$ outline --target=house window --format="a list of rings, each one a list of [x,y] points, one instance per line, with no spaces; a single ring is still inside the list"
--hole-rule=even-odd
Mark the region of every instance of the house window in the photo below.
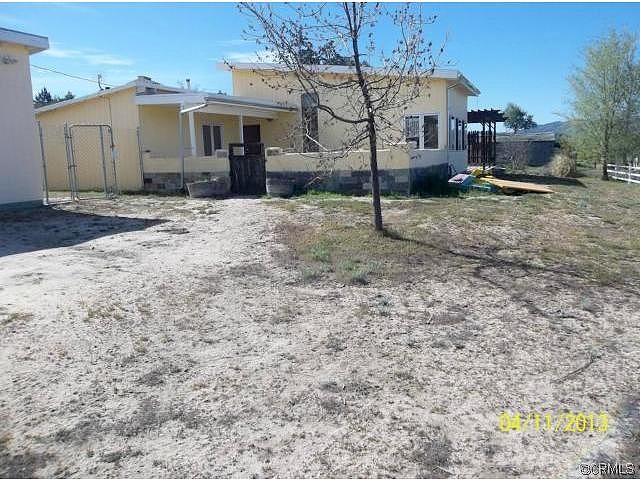
[[[222,127],[218,125],[202,125],[203,133],[203,140],[204,156],[212,156],[214,151],[222,148]]]
[[[439,149],[438,140],[438,115],[425,115],[423,118],[423,133],[424,137],[423,142],[423,149]]]
[[[416,148],[420,148],[420,139],[419,118],[417,115],[405,116],[405,140],[407,143],[411,142],[415,142]]]
[[[309,93],[303,93],[301,97],[302,124],[303,132],[303,152],[315,152],[319,151],[318,109],[319,99],[317,94]]]
[[[462,121],[462,150],[465,150],[467,146],[467,123],[466,121]]]
[[[449,150],[465,150],[467,145],[466,137],[467,135],[467,124],[466,122],[455,117],[450,117],[449,124]]]
[[[405,142],[415,142],[417,149],[439,149],[438,138],[438,114],[420,114],[418,115],[411,115],[405,116]]]
[[[456,124],[456,118],[454,117],[450,117],[449,124],[449,149],[451,150],[455,150],[456,148],[456,131],[457,133]]]

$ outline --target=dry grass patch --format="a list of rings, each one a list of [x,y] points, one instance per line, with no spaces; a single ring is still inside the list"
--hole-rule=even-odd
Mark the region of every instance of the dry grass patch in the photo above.
[[[418,271],[457,267],[468,269],[473,266],[492,267],[525,273],[533,271],[572,276],[579,280],[603,285],[640,286],[640,269],[636,260],[640,252],[640,228],[632,212],[640,210],[640,188],[613,182],[603,182],[588,177],[583,179],[585,186],[555,186],[556,193],[550,195],[490,196],[471,194],[425,201],[418,199],[391,202],[383,209],[387,227],[385,235],[375,234],[370,225],[370,206],[360,199],[322,200],[300,198],[295,201],[312,204],[322,209],[325,215],[318,224],[288,223],[281,226],[281,237],[291,248],[303,271],[305,280],[329,278],[342,283],[358,285],[382,279],[395,280],[408,279]],[[334,209],[349,206],[340,216],[334,215]]]

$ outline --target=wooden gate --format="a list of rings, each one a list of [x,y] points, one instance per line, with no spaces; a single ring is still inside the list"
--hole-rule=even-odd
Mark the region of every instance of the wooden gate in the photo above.
[[[234,144],[229,144],[229,157],[231,184],[231,189],[232,193],[240,195],[262,195],[266,193],[266,165],[264,147],[262,143],[238,143]]]

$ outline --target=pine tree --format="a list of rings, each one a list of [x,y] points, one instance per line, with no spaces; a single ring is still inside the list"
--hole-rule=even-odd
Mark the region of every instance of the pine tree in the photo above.
[[[53,103],[54,103],[54,99],[47,89],[44,86],[34,98],[34,107],[37,108]]]

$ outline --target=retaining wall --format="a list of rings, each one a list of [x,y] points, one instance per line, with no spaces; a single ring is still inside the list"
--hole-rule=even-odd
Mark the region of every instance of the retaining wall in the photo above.
[[[320,154],[310,154],[292,153],[268,155],[266,165],[268,178],[288,179],[294,181],[294,192],[300,193],[310,189],[358,195],[368,194],[371,190],[371,182],[369,166],[369,151],[364,150],[352,152],[348,156],[340,157],[330,153]],[[445,150],[409,150],[402,148],[378,150],[378,160],[380,187],[382,193],[410,194],[415,193],[438,193],[446,188],[446,183],[449,177],[449,168]]]
[[[283,153],[278,150],[267,149],[266,164],[267,177],[293,180],[295,193],[301,193],[310,189],[357,195],[369,194],[371,190],[371,182],[369,166],[369,151],[363,150],[351,152],[347,155],[339,155],[332,153]],[[411,194],[420,193],[439,193],[445,189],[450,173],[446,150],[410,150],[403,148],[390,148],[378,150],[378,160],[380,187],[383,193]],[[151,157],[147,155],[143,158],[145,191],[179,191],[182,185],[181,172],[181,159],[177,157]],[[185,157],[185,183],[209,178],[215,176],[230,176],[228,157]]]

